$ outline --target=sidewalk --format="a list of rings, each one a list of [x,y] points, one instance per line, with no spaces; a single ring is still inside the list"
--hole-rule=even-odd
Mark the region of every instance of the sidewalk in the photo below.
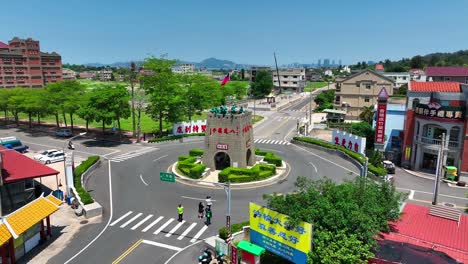
[[[211,245],[206,242],[209,238],[208,239],[199,241],[195,243],[190,245],[177,253],[170,258],[165,264],[196,263],[198,263],[198,256],[202,255],[205,249],[208,248],[215,252],[215,247]]]

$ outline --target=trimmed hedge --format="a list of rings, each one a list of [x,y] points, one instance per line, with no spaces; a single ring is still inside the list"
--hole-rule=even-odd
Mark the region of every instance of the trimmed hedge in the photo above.
[[[192,149],[189,151],[189,155],[194,157],[198,157],[203,155],[204,151],[200,149]]]
[[[204,136],[206,134],[204,133],[194,133],[192,134],[177,135],[169,136],[165,136],[158,138],[153,138],[148,140],[149,143],[156,143],[160,142],[169,141],[180,139],[186,137],[200,136]]]
[[[98,156],[90,156],[78,166],[76,167],[73,175],[74,177],[74,185],[77,192],[82,201],[85,205],[93,203],[94,201],[90,194],[85,190],[81,184],[81,178],[83,173],[87,170],[101,158]]]
[[[218,182],[226,182],[228,181],[232,183],[240,183],[249,182],[262,180],[270,177],[276,173],[276,167],[273,165],[261,164],[257,164],[250,169],[242,168],[234,168],[230,167],[223,170],[218,174]]]
[[[278,167],[282,165],[282,159],[277,156],[273,153],[272,152],[268,152],[264,157],[264,159],[262,159],[268,163],[276,165]]]
[[[244,222],[233,224],[231,226],[231,234],[233,234],[242,230],[244,226],[249,226],[250,224],[249,220]],[[219,237],[224,240],[228,239],[227,238],[227,234],[228,232],[226,227],[225,226],[219,229]]]
[[[346,154],[357,161],[362,165],[364,165],[366,159],[363,155],[350,150],[344,147],[339,145],[335,145],[321,140],[311,138],[299,137],[294,137],[293,139],[297,141],[304,142],[317,145],[326,148],[331,149],[335,149],[345,153]],[[382,166],[377,167],[369,163],[368,166],[368,171],[378,176],[385,176],[387,173],[386,169]]]
[[[259,156],[264,156],[269,152],[261,150],[257,148],[255,150],[255,154]]]
[[[206,165],[202,164],[195,164],[196,160],[197,161],[196,157],[195,157],[184,155],[178,157],[177,169],[183,173],[184,175],[194,179],[198,179],[202,177],[202,175],[206,168]]]

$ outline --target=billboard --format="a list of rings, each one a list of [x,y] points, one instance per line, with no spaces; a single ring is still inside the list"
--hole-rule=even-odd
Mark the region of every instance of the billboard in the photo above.
[[[362,137],[356,136],[350,133],[333,129],[332,132],[332,144],[339,145],[340,145],[353,151],[365,155],[366,140],[367,139]]]
[[[386,118],[387,104],[385,103],[380,103],[379,101],[377,108],[376,128],[375,133],[375,143],[384,144],[385,140],[385,128]]]
[[[179,135],[197,133],[205,133],[206,131],[206,120],[199,120],[195,121],[178,123],[174,123],[173,126],[173,135]]]
[[[271,252],[297,264],[303,264],[307,263],[307,254],[311,249],[312,229],[312,225],[309,223],[302,222],[297,226],[291,229],[287,227],[287,222],[288,216],[274,211],[258,205],[254,203],[250,203],[249,207],[250,223],[250,238],[251,242],[262,247]]]

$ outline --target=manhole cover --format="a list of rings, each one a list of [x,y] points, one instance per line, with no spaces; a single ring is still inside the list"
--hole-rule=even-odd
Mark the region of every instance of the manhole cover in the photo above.
[[[87,224],[88,222],[88,220],[84,220],[79,223],[81,224]]]

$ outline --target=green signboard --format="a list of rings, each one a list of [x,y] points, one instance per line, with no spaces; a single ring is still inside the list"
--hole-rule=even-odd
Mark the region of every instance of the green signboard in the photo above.
[[[160,173],[160,179],[161,181],[170,182],[175,182],[175,175],[173,173],[161,172]]]

